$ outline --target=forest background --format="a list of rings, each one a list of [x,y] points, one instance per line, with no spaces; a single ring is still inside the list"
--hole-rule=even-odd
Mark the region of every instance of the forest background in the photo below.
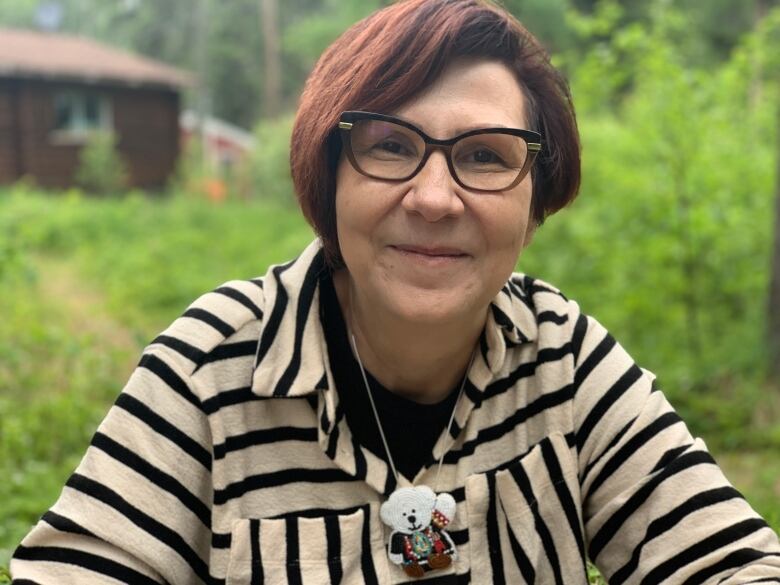
[[[780,125],[780,6],[777,0],[505,0],[503,4],[540,37],[571,82],[583,140],[584,179],[580,197],[570,209],[548,219],[517,268],[556,285],[604,324],[642,366],[657,373],[662,388],[695,434],[702,436],[731,479],[776,530],[780,529],[780,367],[776,356],[780,319],[776,247]],[[353,22],[386,3],[373,0],[187,0],[63,0],[62,31],[86,35],[191,70],[203,81],[184,98],[191,108],[253,130],[257,145],[246,163],[218,178],[203,167],[197,147],[187,150],[166,192],[149,194],[115,186],[97,195],[79,188],[46,194],[27,181],[0,191],[0,580],[13,548],[55,498],[85,450],[96,427],[129,375],[143,347],[196,297],[226,280],[262,275],[269,264],[291,259],[313,236],[295,208],[287,158],[292,116],[303,81],[323,49]],[[34,28],[39,0],[2,0],[0,26]],[[215,178],[226,188],[219,198],[205,187]]]

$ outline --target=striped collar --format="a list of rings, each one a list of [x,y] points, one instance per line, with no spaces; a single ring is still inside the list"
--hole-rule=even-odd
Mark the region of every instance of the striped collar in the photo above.
[[[317,239],[308,246],[298,258],[289,263],[270,267],[264,278],[264,314],[252,379],[252,392],[263,398],[285,397],[294,398],[307,396],[334,387],[328,361],[327,348],[320,318],[319,303],[319,275],[326,267],[321,242]],[[508,348],[535,340],[538,330],[532,299],[525,285],[526,277],[515,273],[491,303],[486,326],[480,341],[480,354],[469,376],[475,390],[483,390],[502,366]],[[327,417],[332,421],[336,413],[330,412]]]

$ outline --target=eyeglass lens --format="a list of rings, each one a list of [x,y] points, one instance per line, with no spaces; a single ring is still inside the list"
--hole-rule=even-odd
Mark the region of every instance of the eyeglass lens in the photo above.
[[[485,190],[500,190],[508,188],[519,175],[527,158],[528,150],[525,140],[518,136],[500,133],[485,133],[464,137],[454,144],[451,154],[453,166],[458,179],[466,187]],[[422,137],[410,129],[391,122],[370,119],[355,121],[350,132],[351,148],[357,164],[362,172],[383,179],[404,179],[409,177],[419,165],[425,153],[425,143]]]

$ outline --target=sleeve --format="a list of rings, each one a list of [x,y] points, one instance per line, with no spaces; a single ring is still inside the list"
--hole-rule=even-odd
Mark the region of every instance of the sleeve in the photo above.
[[[404,534],[396,532],[392,535],[391,542],[391,547],[390,552],[394,554],[401,554],[403,551],[403,540]]]
[[[695,439],[656,386],[654,375],[636,365],[626,352],[597,321],[580,313],[574,302],[572,347],[575,358],[574,403],[575,435],[588,555],[611,584],[632,583],[718,583],[724,585],[780,581],[780,547],[776,534],[726,479],[701,439]]]
[[[187,375],[178,367],[175,358],[159,346],[144,355],[129,381],[95,434],[83,459],[66,484],[58,500],[24,539],[11,558],[11,571],[16,583],[60,584],[147,583],[210,583],[208,563],[211,541],[211,519],[212,483],[211,479],[212,443],[208,419]]]

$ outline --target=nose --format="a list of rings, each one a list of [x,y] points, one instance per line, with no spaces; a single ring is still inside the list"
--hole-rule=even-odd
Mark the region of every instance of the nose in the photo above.
[[[450,173],[444,153],[440,151],[432,153],[419,173],[411,179],[410,187],[402,202],[403,208],[409,212],[418,214],[431,223],[447,217],[460,215],[464,210],[463,202],[457,191],[457,185]]]
[[[406,518],[409,520],[410,524],[414,525],[416,522],[416,517],[413,515],[411,515]]]

